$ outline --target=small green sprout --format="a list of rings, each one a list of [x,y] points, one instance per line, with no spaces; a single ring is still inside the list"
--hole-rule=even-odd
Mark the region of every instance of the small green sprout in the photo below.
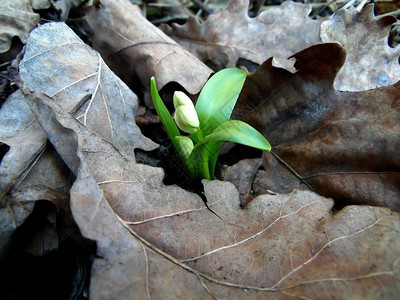
[[[173,98],[175,114],[173,119],[159,95],[154,77],[151,78],[151,94],[156,111],[174,147],[194,179],[214,179],[215,167],[222,143],[225,141],[237,143],[267,151],[271,151],[271,146],[262,134],[248,124],[238,120],[229,120],[246,78],[246,72],[236,68],[229,68],[220,71],[213,75],[204,86],[195,105],[187,95],[179,91],[175,92]],[[191,135],[189,136],[182,136],[179,129]]]

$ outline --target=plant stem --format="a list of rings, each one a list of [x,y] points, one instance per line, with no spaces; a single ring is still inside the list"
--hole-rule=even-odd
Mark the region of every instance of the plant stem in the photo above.
[[[211,180],[210,172],[209,167],[209,157],[208,152],[204,144],[204,149],[203,154],[201,158],[202,160],[202,172],[203,178],[208,179],[206,180]]]

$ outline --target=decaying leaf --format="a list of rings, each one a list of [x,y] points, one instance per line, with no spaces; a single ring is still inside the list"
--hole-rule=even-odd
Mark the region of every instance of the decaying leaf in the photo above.
[[[11,238],[16,228],[23,224],[27,217],[29,216],[33,209],[34,203],[32,202],[12,203],[4,207],[0,207],[0,237],[1,235],[0,244],[0,264],[8,252]]]
[[[397,149],[400,149],[400,87],[399,83],[383,88],[361,92],[339,92],[333,89],[333,81],[345,58],[345,50],[336,43],[313,46],[295,55],[297,73],[293,74],[272,66],[270,58],[246,81],[233,116],[248,122],[262,132],[273,145],[273,152],[298,174],[319,193],[343,203],[349,202],[385,206],[396,210],[400,210],[400,167]]]
[[[22,214],[18,209],[15,213],[15,208],[24,208],[22,213],[27,215],[33,210],[32,206],[35,201],[42,200],[46,200],[55,204],[52,211],[47,212],[46,218],[49,222],[46,224],[41,224],[40,229],[31,232],[24,246],[24,252],[37,256],[43,256],[49,252],[57,248],[62,239],[59,233],[64,231],[66,220],[68,220],[73,223],[70,216],[69,201],[69,194],[65,194],[49,187],[50,186],[54,187],[50,182],[43,182],[47,179],[53,180],[53,178],[47,176],[50,174],[45,174],[39,179],[44,183],[41,185],[32,185],[29,179],[23,182],[29,187],[19,189],[7,195],[7,200],[10,204],[7,208],[11,206],[16,217],[16,213]],[[58,168],[53,165],[50,165],[50,170]],[[64,216],[62,218],[57,215],[57,211]],[[47,169],[41,168],[42,171]],[[45,159],[40,160],[45,162]],[[21,221],[18,225],[22,224]]]
[[[33,9],[37,10],[46,9],[50,8],[52,4],[52,0],[30,0],[31,5]],[[59,2],[61,1],[56,1]]]
[[[394,0],[380,0],[382,1],[376,0],[378,1],[374,1],[374,3],[376,7],[376,11],[377,15],[388,13],[392,13],[400,9],[400,4],[398,1]]]
[[[189,18],[185,25],[175,25],[163,27],[163,31],[202,60],[217,69],[235,66],[239,58],[246,59],[259,64],[271,56],[276,58],[285,59],[297,52],[314,44],[320,42],[319,31],[322,20],[313,20],[307,16],[311,11],[311,6],[289,1],[284,2],[281,6],[263,12],[253,19],[248,16],[248,0],[231,1],[227,9],[208,17],[206,21],[201,24],[193,17]]]
[[[107,181],[112,177],[120,179],[133,188],[128,194],[139,202],[144,203],[154,192],[155,188],[162,187],[158,192],[161,198],[169,194],[168,190],[175,191],[174,195],[182,194],[183,190],[177,187],[166,188],[162,184],[163,173],[161,169],[152,168],[144,165],[137,165],[134,160],[128,160],[121,155],[112,144],[108,143],[94,132],[90,131],[62,108],[61,104],[68,106],[65,102],[57,101],[58,94],[51,99],[43,94],[33,95],[26,89],[25,94],[32,108],[52,143],[77,177],[71,190],[71,207],[74,217],[84,236],[97,241],[98,255],[103,259],[96,259],[93,266],[91,285],[91,296],[95,299],[108,299],[113,296],[123,299],[135,296],[139,297],[146,296],[146,285],[147,263],[154,254],[142,245],[128,233],[110,207],[107,201],[118,203],[114,193],[121,194],[114,188],[113,181]],[[173,269],[163,273],[175,277],[176,284],[170,286],[162,282],[172,278],[164,277],[158,279],[156,284],[161,292],[163,288],[172,289],[170,295],[179,295],[187,282],[199,282],[196,276],[175,268],[173,264],[167,262],[161,257],[151,258],[160,262],[157,266],[167,265]],[[196,205],[205,209],[204,203],[198,196],[183,192],[190,197],[181,199],[189,207]],[[200,295],[206,293],[200,284],[194,289]],[[100,186],[104,187],[104,192],[100,190]],[[120,192],[125,193],[125,189]]]
[[[193,298],[206,298],[208,293],[219,298],[233,298],[269,296],[277,299],[290,295],[300,297],[328,297],[342,295],[365,293],[367,298],[373,298],[377,292],[388,298],[398,293],[399,268],[398,259],[400,246],[399,231],[399,215],[387,209],[364,206],[352,206],[333,216],[330,211],[333,202],[309,192],[295,191],[288,195],[262,196],[256,199],[244,210],[239,208],[238,193],[231,183],[217,181],[205,182],[205,191],[210,207],[224,219],[224,222],[206,209],[199,196],[186,192],[175,186],[166,187],[161,184],[162,173],[159,169],[136,164],[121,157],[112,146],[91,133],[58,107],[51,99],[42,96],[28,95],[34,110],[49,136],[55,137],[63,131],[70,143],[53,142],[60,153],[71,153],[76,148],[78,154],[67,158],[77,160],[77,178],[71,190],[71,201],[74,216],[84,236],[96,240],[100,259],[95,260],[92,272],[91,296],[96,299],[143,297],[147,296],[160,297],[166,293],[172,297]],[[57,120],[74,129],[65,129]],[[46,117],[38,114],[46,112]]]
[[[176,82],[183,86],[189,93],[194,94],[198,93],[210,75],[212,71],[188,51],[183,48],[144,18],[141,14],[139,8],[126,0],[103,0],[101,8],[91,7],[87,14],[86,18],[95,33],[92,40],[94,49],[99,51],[111,69],[131,87],[137,89],[139,84],[145,92],[145,99],[147,106],[153,107],[150,95],[150,77],[155,76],[159,88],[172,81]]]
[[[4,205],[4,197],[17,182],[24,172],[28,171],[42,154],[45,148],[47,137],[41,128],[26,102],[21,92],[17,91],[11,95],[7,101],[3,105],[0,111],[0,141],[11,147],[2,160],[0,167],[0,202]]]
[[[71,9],[75,7],[78,7],[86,2],[86,0],[58,0],[55,4],[56,7],[61,10],[60,20],[66,20],[68,16]]]
[[[239,196],[241,207],[243,207],[250,201],[254,198],[253,194],[252,185],[255,176],[261,164],[260,159],[245,159],[240,161],[232,166],[228,167],[222,171],[222,178],[226,181],[233,183],[239,193]]]
[[[0,228],[1,241],[0,246],[0,259],[4,256],[7,251],[12,234],[25,220],[33,210],[34,201],[41,200],[47,200],[53,202],[57,207],[58,211],[69,212],[68,198],[71,176],[69,170],[51,147],[46,147],[47,137],[34,116],[20,91],[15,91],[3,105],[0,111],[0,140],[11,147],[3,158],[0,167],[0,197],[2,208],[0,208],[1,221]],[[58,237],[54,239],[45,239],[53,241],[53,246],[59,241]],[[51,232],[56,233],[53,227]]]
[[[39,14],[34,13],[30,4],[30,0],[2,0],[2,3],[0,3],[0,53],[8,51],[11,46],[13,36],[18,36],[23,43],[26,43],[29,33],[32,29],[36,27],[39,22],[40,18]]]
[[[137,164],[134,160],[125,158],[112,144],[101,137],[102,128],[85,126],[70,113],[71,99],[64,99],[64,93],[55,93],[53,97],[31,92],[20,81],[20,86],[32,110],[55,148],[77,177],[71,189],[71,206],[74,217],[84,236],[97,242],[98,257],[93,263],[90,294],[92,299],[105,299],[158,298],[162,297],[204,299],[210,298],[253,299],[264,297],[279,299],[290,297],[334,299],[364,294],[364,298],[393,298],[399,293],[400,267],[400,215],[385,208],[365,206],[350,206],[335,214],[330,213],[333,201],[309,192],[296,190],[289,194],[265,195],[254,199],[244,210],[239,208],[239,194],[231,183],[216,181],[203,181],[208,204],[222,219],[217,217],[207,209],[199,196],[175,186],[165,186],[162,182],[163,173],[161,169]],[[65,26],[50,24],[35,30],[32,34],[47,36],[55,27],[60,30]],[[40,78],[25,76],[28,86],[40,87],[34,83]],[[33,60],[40,59],[51,47],[41,49]],[[32,38],[28,42],[33,50],[40,40]],[[328,45],[334,50],[342,50],[338,45]],[[296,55],[297,62],[306,61],[300,55]],[[59,63],[56,59],[54,69],[60,69]],[[300,64],[297,69],[301,70],[305,67]]]
[[[85,126],[92,130],[96,129],[96,133],[101,137],[114,145],[127,157],[134,158],[134,148],[140,148],[146,150],[153,150],[157,145],[143,136],[135,123],[135,114],[137,107],[137,97],[109,69],[98,54],[79,39],[69,27],[62,23],[53,23],[41,26],[39,30],[34,31],[29,38],[31,42],[27,46],[24,57],[19,66],[21,75],[31,90],[40,91],[52,96],[58,95],[58,99],[64,103],[65,109]]]
[[[271,153],[264,153],[264,156],[262,160],[262,166],[264,170],[259,170],[256,175],[252,186],[255,195],[262,195],[268,193],[274,193],[274,191],[278,191],[285,194],[290,192],[295,189],[309,189],[300,178],[297,177]]]
[[[321,38],[323,42],[330,42],[335,41],[340,43],[347,51],[346,61],[335,79],[334,84],[335,89],[343,91],[361,91],[389,85],[397,82],[400,78],[400,67],[399,63],[400,47],[392,48],[388,45],[389,32],[392,25],[396,20],[394,16],[378,17],[374,17],[374,6],[371,4],[365,7],[360,13],[352,6],[345,10],[341,10],[334,14],[331,19],[321,24]]]

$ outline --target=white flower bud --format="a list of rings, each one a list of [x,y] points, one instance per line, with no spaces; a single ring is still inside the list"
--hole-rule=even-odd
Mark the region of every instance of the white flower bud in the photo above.
[[[197,128],[199,127],[199,120],[192,101],[186,94],[180,91],[176,91],[173,97],[173,101],[175,109],[175,114],[174,118],[177,125],[181,130],[187,133],[193,133],[197,132]]]

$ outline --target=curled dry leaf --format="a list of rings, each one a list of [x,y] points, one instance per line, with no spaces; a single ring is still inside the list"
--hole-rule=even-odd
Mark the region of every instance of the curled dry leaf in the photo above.
[[[19,91],[15,91],[1,107],[0,114],[0,141],[8,145],[10,149],[2,159],[0,167],[0,202],[5,205],[4,197],[18,181],[24,172],[31,168],[35,160],[37,160],[43,152],[46,144],[47,138],[23,97],[23,94]]]
[[[346,50],[348,54],[345,62],[334,81],[334,85],[335,89],[343,91],[361,91],[389,85],[397,82],[400,77],[400,67],[399,63],[400,47],[392,48],[388,45],[389,32],[392,25],[396,20],[394,16],[378,17],[374,17],[374,6],[371,4],[365,7],[360,13],[352,6],[345,10],[340,10],[329,20],[321,24],[321,38],[323,42],[330,42],[335,41],[340,43]]]
[[[0,242],[0,264],[8,252],[11,239],[12,235],[17,227],[23,224],[27,217],[29,216],[33,209],[34,203],[32,202],[26,202],[17,204],[11,203],[5,207],[0,207],[0,233],[1,237]]]
[[[126,157],[134,157],[134,148],[140,148],[146,150],[153,150],[157,145],[143,136],[135,123],[135,115],[137,108],[137,97],[109,69],[98,54],[80,40],[67,25],[54,23],[42,25],[39,30],[33,31],[29,38],[31,42],[27,45],[24,57],[19,66],[21,75],[31,90],[40,91],[53,97],[57,95],[59,100],[64,103],[65,109],[90,130],[95,130],[100,137],[113,144]]]
[[[72,227],[73,222],[69,207],[69,193],[65,194],[49,187],[53,183],[45,182],[41,185],[32,185],[29,179],[24,181],[24,184],[29,186],[25,188],[19,188],[6,197],[10,204],[7,208],[11,206],[15,216],[15,212],[21,214],[19,210],[15,211],[15,207],[24,208],[23,213],[28,214],[33,210],[32,205],[34,201],[43,200],[50,201],[55,205],[52,210],[47,212],[46,217],[49,222],[31,231],[24,246],[24,252],[37,256],[43,256],[49,252],[56,249],[61,241],[63,236],[60,232],[64,233],[66,224],[69,220],[69,227]],[[54,178],[48,177],[48,171],[47,174],[43,174],[41,181],[48,179],[52,180]],[[50,165],[50,170],[59,169],[59,166]],[[47,169],[41,168],[42,171]],[[45,161],[45,159],[41,159],[41,161]],[[21,221],[18,225],[23,223]]]
[[[233,165],[222,170],[222,177],[225,181],[229,181],[235,186],[239,193],[239,196],[241,207],[244,207],[253,197],[252,184],[255,176],[261,164],[260,159],[244,159]]]
[[[145,93],[145,99],[147,106],[153,107],[150,95],[150,77],[155,76],[158,88],[162,87],[173,80],[183,86],[189,93],[194,94],[198,93],[208,78],[212,71],[192,54],[180,46],[142,16],[138,7],[132,4],[127,0],[103,0],[101,8],[91,7],[87,13],[86,18],[93,30],[94,34],[92,39],[94,49],[99,51],[111,69],[133,89],[138,89],[139,82]]]
[[[386,206],[395,210],[400,210],[400,167],[397,149],[400,149],[400,83],[388,87],[362,92],[338,92],[333,89],[334,78],[345,60],[345,50],[337,43],[315,45],[295,55],[298,73],[294,74],[273,67],[269,58],[255,73],[248,77],[233,116],[248,122],[262,132],[273,145],[273,152],[299,174],[303,181],[309,184],[319,193],[343,203],[353,202],[363,204]]]
[[[149,261],[153,262],[155,267],[164,269],[153,278],[151,284],[157,288],[157,292],[163,292],[178,297],[185,289],[186,284],[193,285],[193,290],[196,295],[207,295],[202,285],[198,285],[199,280],[194,274],[189,274],[164,258],[147,249],[127,231],[107,201],[116,206],[124,193],[128,193],[130,199],[134,199],[140,203],[147,203],[146,199],[151,199],[155,192],[162,198],[180,195],[183,206],[192,207],[196,205],[205,209],[204,203],[198,196],[188,193],[177,187],[166,188],[162,183],[163,173],[161,169],[136,164],[134,160],[128,160],[119,153],[113,145],[100,138],[98,134],[90,131],[62,108],[61,104],[68,106],[65,102],[59,101],[57,94],[52,99],[43,94],[33,94],[25,87],[24,93],[40,123],[54,146],[77,177],[71,189],[71,209],[75,220],[79,226],[82,233],[85,237],[96,240],[99,258],[93,264],[90,294],[93,299],[109,299],[118,296],[119,300],[133,297],[145,298],[149,289]],[[120,180],[133,188],[128,191],[124,189],[118,191],[115,186]],[[165,284],[166,280],[170,281],[174,278],[173,284]],[[152,208],[151,201],[146,206]],[[156,278],[161,274],[161,278]]]
[[[253,185],[254,195],[261,195],[266,193],[270,193],[274,191],[278,191],[285,194],[290,192],[294,189],[308,189],[308,187],[303,185],[301,179],[296,177],[272,154],[268,153],[264,153],[262,161],[262,166],[264,170],[259,170],[256,175],[254,179]]]
[[[217,69],[236,66],[239,57],[260,64],[271,56],[284,60],[295,53],[320,41],[319,32],[322,20],[313,20],[307,16],[311,11],[311,6],[293,2],[287,1],[278,7],[263,12],[253,19],[248,16],[248,0],[231,1],[227,8],[219,13],[209,16],[205,22],[200,24],[195,18],[190,17],[185,25],[164,26],[162,30],[180,44],[188,49],[203,61]]]
[[[162,169],[137,164],[123,157],[112,144],[100,138],[96,128],[85,126],[70,114],[67,101],[60,101],[61,94],[56,94],[51,98],[43,94],[32,93],[19,82],[32,110],[54,146],[77,176],[71,190],[71,209],[83,235],[97,242],[98,257],[93,264],[90,293],[93,299],[163,298],[161,297],[204,299],[213,297],[234,299],[268,297],[272,299],[281,299],[289,296],[303,298],[328,298],[362,295],[371,299],[377,296],[392,298],[399,293],[400,215],[385,208],[362,206],[351,206],[334,215],[330,212],[333,201],[309,192],[294,191],[287,195],[261,196],[253,200],[245,210],[239,209],[239,196],[232,183],[216,181],[203,181],[209,206],[224,219],[219,219],[206,208],[200,197],[175,186],[162,185]],[[37,30],[45,35],[45,26]],[[30,77],[28,81],[35,81],[38,77]]]
[[[394,13],[395,11],[400,9],[400,4],[398,1],[394,0],[383,0],[379,1],[375,1],[376,11],[377,15],[379,15],[389,13]]]
[[[0,114],[0,140],[11,147],[3,158],[0,167],[0,196],[2,208],[0,208],[0,233],[1,237],[0,250],[0,259],[4,256],[7,250],[12,234],[17,227],[21,225],[30,214],[33,208],[33,201],[40,200],[52,201],[57,207],[59,211],[69,211],[67,204],[70,181],[70,173],[53,148],[46,147],[47,137],[34,116],[20,91],[15,91],[1,107]]]
[[[0,5],[0,53],[8,51],[11,46],[13,36],[18,36],[23,43],[26,43],[29,33],[32,29],[36,27],[40,19],[40,15],[33,12],[33,10],[30,4],[30,0],[2,0],[2,3]]]
[[[50,8],[52,4],[52,0],[30,0],[30,2],[32,6],[33,9],[37,10],[46,9]]]
[[[61,10],[60,19],[62,20],[66,20],[68,16],[71,9],[75,7],[79,7],[80,6],[86,2],[86,0],[58,0],[58,1],[54,3],[56,8],[59,8],[57,9]]]
[[[125,160],[110,144],[106,143],[70,117],[51,98],[26,93],[35,113],[48,134],[53,137],[61,133],[66,134],[66,143],[53,142],[60,153],[72,153],[76,149],[76,157],[69,156],[67,160],[75,159],[77,178],[71,190],[71,202],[73,214],[84,236],[96,240],[99,258],[94,261],[90,294],[95,299],[150,297],[159,298],[166,294],[175,298],[189,298],[202,299],[212,297],[239,299],[245,297],[256,298],[262,296],[279,299],[286,296],[331,298],[333,296],[365,293],[366,298],[373,298],[377,293],[389,298],[398,293],[400,232],[400,215],[387,209],[364,206],[352,206],[335,215],[330,213],[332,201],[309,192],[295,191],[288,195],[261,196],[252,201],[245,211],[239,208],[238,193],[232,184],[218,181],[204,182],[206,195],[211,208],[222,217],[222,221],[205,208],[199,196],[187,192],[175,186],[167,187],[161,183],[163,174],[160,170]]]

